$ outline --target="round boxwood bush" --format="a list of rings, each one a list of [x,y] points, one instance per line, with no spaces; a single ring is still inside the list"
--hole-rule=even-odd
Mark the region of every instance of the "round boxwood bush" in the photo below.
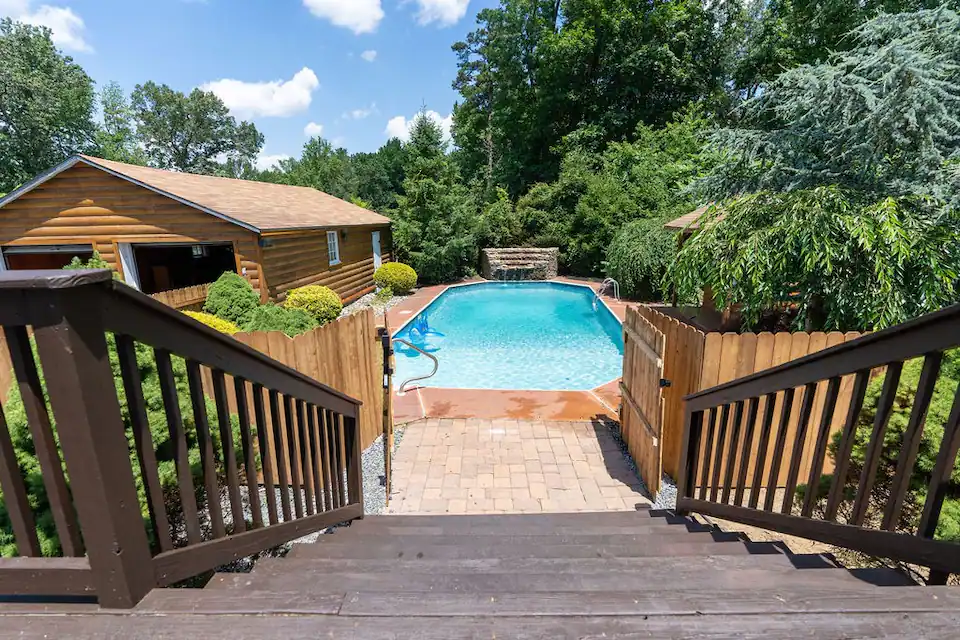
[[[317,327],[318,323],[310,314],[300,309],[290,309],[270,304],[257,307],[249,321],[242,329],[247,332],[270,331],[282,331],[291,337],[299,335]]]
[[[338,294],[326,286],[313,285],[295,289],[289,292],[284,303],[285,308],[302,310],[312,315],[321,326],[338,318],[344,306]]]
[[[374,280],[377,286],[383,288],[390,288],[396,295],[404,295],[410,292],[417,284],[418,276],[415,270],[410,266],[400,263],[388,263],[381,266],[374,274]]]
[[[222,333],[229,335],[233,335],[240,332],[240,328],[234,323],[211,314],[202,312],[185,311],[184,314]]]
[[[260,297],[249,282],[238,274],[226,272],[210,288],[203,310],[220,318],[232,322],[241,328],[249,322],[254,312],[260,306]]]

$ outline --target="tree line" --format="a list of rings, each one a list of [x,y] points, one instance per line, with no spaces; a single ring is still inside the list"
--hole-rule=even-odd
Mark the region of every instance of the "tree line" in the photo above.
[[[0,39],[0,192],[7,191],[79,149],[117,160],[179,170],[309,186],[383,213],[394,220],[395,251],[429,283],[455,279],[477,269],[480,249],[494,245],[560,246],[562,271],[579,276],[613,275],[635,298],[696,300],[708,288],[720,306],[738,305],[751,325],[771,308],[794,307],[797,324],[819,329],[881,328],[954,301],[960,264],[957,217],[960,120],[960,23],[952,8],[923,0],[746,0],[712,4],[696,0],[502,0],[498,7],[480,11],[475,29],[452,47],[458,62],[452,141],[423,113],[414,121],[408,141],[390,140],[374,153],[350,153],[319,137],[306,142],[300,155],[261,172],[255,164],[264,139],[252,123],[236,121],[216,96],[196,89],[187,95],[151,81],[137,86],[128,98],[115,84],[98,91],[78,64],[56,51],[44,29],[3,21]],[[713,202],[701,229],[679,250],[676,236],[663,230],[664,222]]]

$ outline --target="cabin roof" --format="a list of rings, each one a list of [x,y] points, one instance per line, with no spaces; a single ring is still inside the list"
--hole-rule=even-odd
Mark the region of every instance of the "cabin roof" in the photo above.
[[[27,183],[0,200],[1,207],[79,163],[96,168],[215,216],[258,233],[391,224],[386,217],[312,188],[185,173],[132,165],[84,155],[76,155],[44,174]]]

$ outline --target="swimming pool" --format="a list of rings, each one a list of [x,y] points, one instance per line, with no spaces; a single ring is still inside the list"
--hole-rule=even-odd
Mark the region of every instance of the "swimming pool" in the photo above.
[[[528,283],[482,283],[449,288],[403,327],[394,337],[410,341],[432,353],[440,361],[437,375],[418,384],[425,387],[480,389],[550,390],[589,390],[622,376],[623,342],[621,324],[604,304],[593,306],[594,292],[588,287],[555,283]],[[432,369],[431,360],[396,342],[396,385],[411,377],[428,374]]]

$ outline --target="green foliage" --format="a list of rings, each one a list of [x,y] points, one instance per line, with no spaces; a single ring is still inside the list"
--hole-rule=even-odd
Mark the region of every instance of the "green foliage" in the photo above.
[[[960,240],[957,223],[960,179],[956,159],[960,150],[960,88],[956,70],[960,60],[960,17],[949,9],[879,17],[849,33],[850,49],[823,64],[786,71],[742,111],[738,128],[718,130],[711,142],[724,161],[696,187],[703,199],[724,200],[722,223],[717,217],[685,245],[670,276],[679,290],[688,292],[711,286],[720,305],[742,304],[747,321],[755,320],[764,308],[787,301],[795,291],[808,328],[872,329],[889,326],[955,301],[955,283],[960,272]]]
[[[398,257],[412,266],[425,283],[439,283],[454,280],[468,274],[477,260],[477,249],[473,232],[475,220],[464,190],[459,181],[456,168],[446,154],[446,147],[440,127],[422,112],[415,120],[406,152],[404,195],[398,197],[398,206],[394,216],[394,243]]]
[[[374,299],[376,303],[384,304],[390,301],[394,296],[393,290],[389,287],[383,287],[378,290],[375,294]]]
[[[208,313],[188,311],[183,311],[185,315],[202,323],[215,330],[228,335],[233,335],[240,332],[240,328],[236,324]]]
[[[44,556],[59,556],[60,546],[24,406],[19,390],[14,386],[3,408],[19,466],[26,483],[29,502],[36,517],[36,528]],[[138,343],[136,347],[136,359],[141,378],[148,423],[156,452],[160,480],[171,521],[178,522],[178,487],[173,445],[171,441],[160,390],[159,378],[151,349]],[[195,417],[190,399],[185,363],[182,358],[172,357],[172,364],[181,413],[187,435],[188,455],[193,477],[199,480],[202,476],[199,451],[197,446]],[[129,410],[125,397],[114,341],[108,336],[109,356],[131,453],[130,462],[134,475],[140,500],[140,508],[145,520],[149,517],[130,419]],[[0,556],[17,556],[9,515],[4,503],[0,499]],[[219,442],[219,424],[215,405],[211,400],[205,399],[205,410],[216,450],[221,450]],[[231,428],[234,434],[234,442],[239,441],[239,422],[235,416],[231,416]],[[54,421],[54,433],[57,443],[56,426]]]
[[[477,219],[474,231],[478,249],[508,247],[514,246],[522,240],[522,234],[520,220],[506,190],[497,187],[494,201],[481,205],[480,214]]]
[[[374,280],[377,286],[391,291],[391,297],[393,294],[402,295],[406,295],[412,291],[417,285],[418,276],[415,270],[409,266],[401,263],[387,263],[378,268],[374,275]]]
[[[85,261],[81,260],[79,256],[74,256],[64,269],[69,270],[107,269],[112,269],[111,265],[103,259],[98,251],[94,250],[93,254],[90,259]],[[114,272],[114,278],[118,277],[118,274]]]
[[[209,288],[207,300],[204,305],[204,311],[219,317],[241,327],[245,327],[260,304],[260,298],[248,281],[236,273],[226,272]]]
[[[255,309],[247,323],[243,325],[243,331],[248,332],[259,332],[282,331],[291,338],[318,327],[317,319],[302,309],[287,308],[270,304],[266,304]]]
[[[147,157],[140,145],[133,119],[133,111],[126,96],[119,84],[112,82],[104,86],[99,95],[103,121],[96,134],[97,155],[105,159],[137,165],[147,165]]]
[[[897,526],[898,530],[915,532],[926,500],[926,495],[960,379],[960,352],[954,350],[946,354],[928,411],[915,464],[911,474],[903,511]],[[871,503],[881,513],[890,495],[905,432],[908,425],[923,366],[922,358],[908,361],[903,367],[891,415],[884,437]],[[876,376],[869,384],[862,411],[859,417],[851,457],[850,478],[859,478],[863,468],[885,376]],[[948,497],[943,509],[937,531],[937,538],[960,542],[960,460],[956,460],[951,476]],[[825,497],[832,476],[823,476],[818,496]],[[829,447],[830,454],[835,457],[841,435],[838,431]]]
[[[637,220],[629,223],[616,233],[607,252],[607,275],[617,280],[621,287],[623,295],[632,299],[648,301],[657,301],[662,299],[661,283],[672,258],[676,253],[677,239],[675,234],[664,229],[663,225],[669,220],[653,218]]]
[[[131,97],[131,106],[138,136],[150,165],[155,167],[193,173],[239,177],[250,171],[264,142],[264,138],[252,123],[236,121],[224,103],[213,93],[195,89],[188,95],[151,81],[135,87]]]
[[[41,173],[60,163],[73,153],[88,150],[96,129],[92,120],[95,98],[93,81],[82,68],[69,57],[61,54],[51,42],[51,29],[15,22],[5,18],[0,21],[0,136],[0,192],[9,192]]]
[[[320,327],[338,318],[343,309],[343,305],[339,295],[331,289],[323,286],[312,285],[293,290],[289,292],[284,302],[284,306],[288,309],[300,309],[311,315]]]
[[[348,152],[342,148],[334,148],[330,142],[317,136],[308,141],[304,146],[300,158],[289,158],[281,161],[276,169],[265,174],[262,178],[268,181],[299,186],[311,187],[336,197],[349,200],[356,194],[356,181]]]

